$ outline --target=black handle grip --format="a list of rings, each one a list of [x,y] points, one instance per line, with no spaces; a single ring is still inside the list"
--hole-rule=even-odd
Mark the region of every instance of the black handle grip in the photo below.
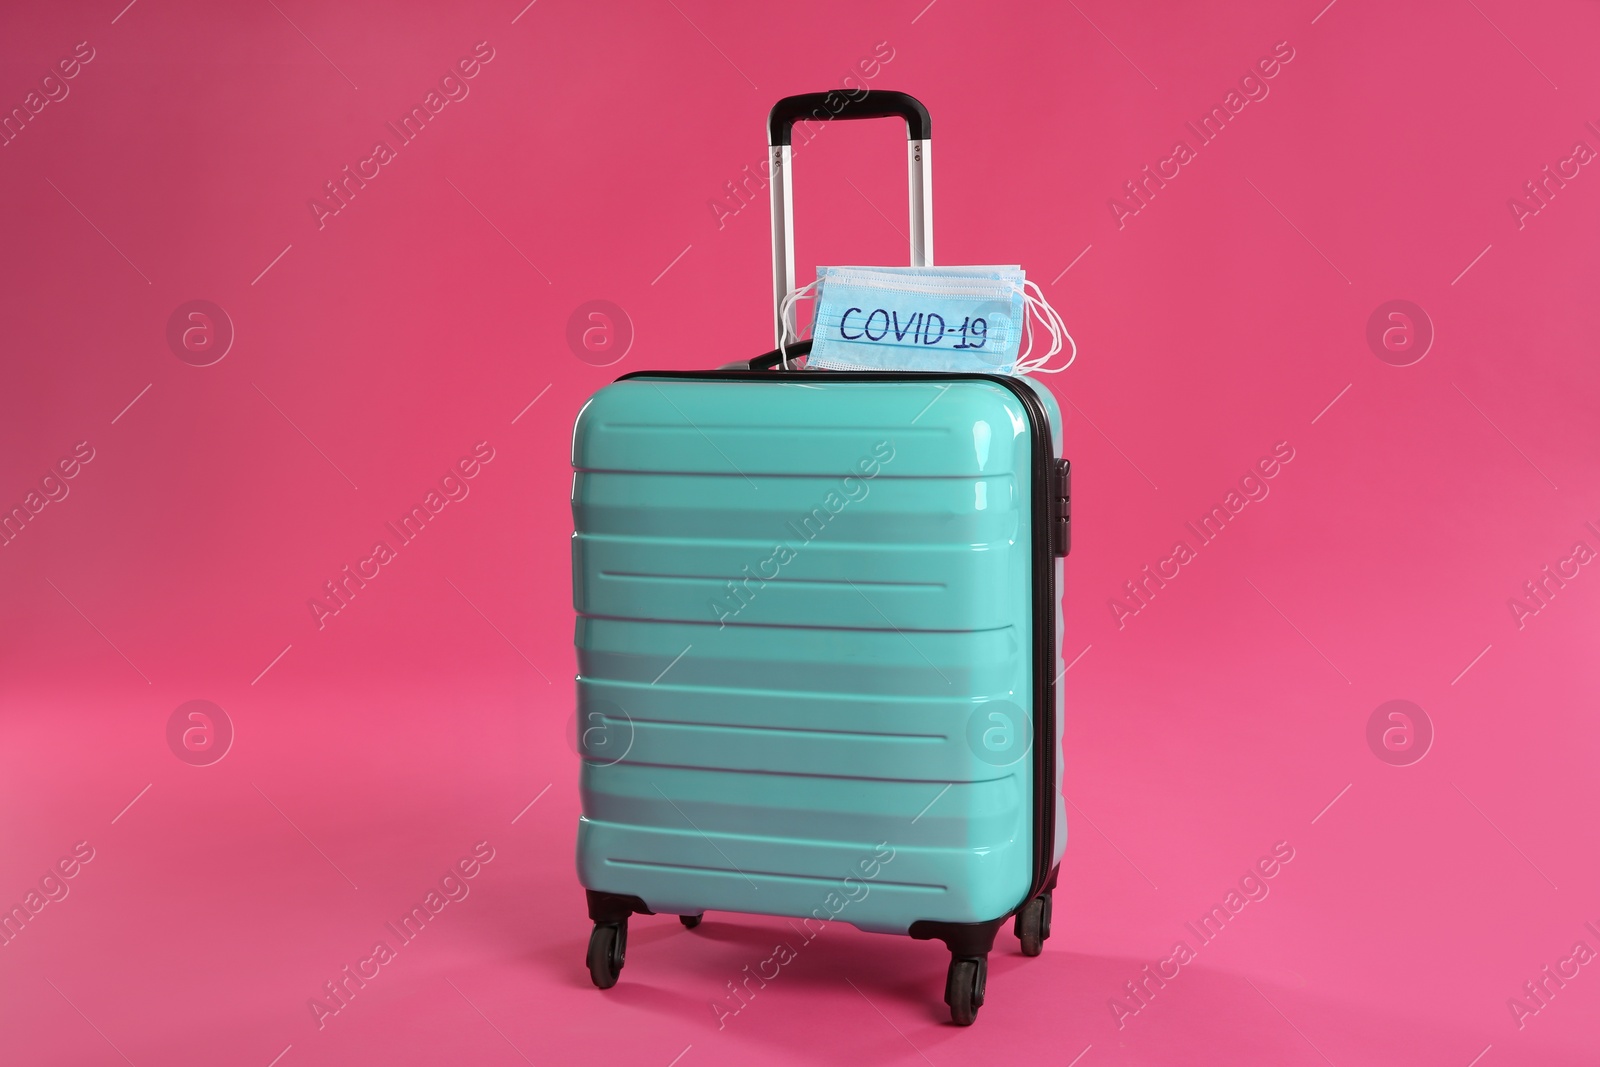
[[[855,97],[843,89],[829,92],[802,94],[783,98],[774,105],[769,116],[769,146],[782,146],[791,144],[792,128],[796,122],[808,120],[821,121],[900,117],[906,121],[908,140],[928,140],[931,136],[931,120],[927,107],[907,93],[884,90],[862,90]]]
[[[778,366],[786,360],[791,362],[809,354],[813,343],[812,338],[789,343],[784,349],[776,349],[751,359],[745,365],[728,365],[731,367],[736,366],[740,369],[763,370]]]

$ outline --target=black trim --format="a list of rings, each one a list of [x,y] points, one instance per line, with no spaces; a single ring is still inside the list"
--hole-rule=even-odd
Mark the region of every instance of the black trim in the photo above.
[[[779,100],[769,112],[769,146],[791,145],[793,124],[807,120],[823,121],[894,117],[902,117],[906,123],[908,140],[928,140],[931,136],[931,118],[926,107],[909,94],[886,90],[861,90],[858,95],[840,89],[832,91],[794,95]]]
[[[597,923],[619,923],[626,922],[630,915],[635,913],[648,915],[655,914],[642,899],[636,896],[616,894],[600,891],[586,889],[587,906],[591,920]]]
[[[991,951],[998,933],[1006,921],[1006,916],[991,921],[976,923],[958,923],[924,920],[914,921],[908,932],[911,938],[921,940],[938,940],[944,942],[955,958],[981,958]]]
[[[1040,400],[1030,387],[1013,376],[982,373],[886,371],[827,371],[827,381],[912,382],[947,381],[989,381],[1015,394],[1027,412],[1034,442],[1033,471],[1033,626],[1035,647],[1034,770],[1034,873],[1027,893],[1012,911],[993,920],[995,930],[1012,914],[1053,884],[1052,857],[1055,833],[1055,664],[1057,653],[1055,572],[1056,568],[1055,495],[1057,461],[1049,419]],[[617,378],[618,382],[639,378],[657,378],[722,381],[818,381],[818,371],[752,370],[718,370],[714,371],[636,371]],[[956,924],[918,920],[911,929],[987,927],[990,923]],[[949,941],[944,933],[927,933],[924,937]]]

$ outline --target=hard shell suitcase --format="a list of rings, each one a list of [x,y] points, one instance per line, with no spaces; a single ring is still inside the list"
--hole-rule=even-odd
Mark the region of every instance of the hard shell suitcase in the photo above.
[[[1060,790],[1059,593],[1070,536],[1070,467],[1054,453],[1062,423],[1052,394],[1027,378],[980,374],[798,371],[778,368],[779,352],[719,370],[635,372],[596,393],[579,415],[573,437],[573,567],[581,798],[577,864],[594,925],[587,960],[595,985],[608,989],[624,963],[629,916],[673,912],[692,927],[708,909],[795,917],[805,938],[836,918],[866,930],[944,941],[952,953],[944,993],[955,1023],[971,1024],[984,997],[987,957],[999,928],[1012,915],[1024,954],[1036,956],[1049,933],[1050,899],[1067,832]],[[911,168],[913,265],[930,262],[928,113],[905,94],[876,91],[788,97],[774,107],[770,124],[775,298],[793,289],[789,129],[800,118],[905,117]]]

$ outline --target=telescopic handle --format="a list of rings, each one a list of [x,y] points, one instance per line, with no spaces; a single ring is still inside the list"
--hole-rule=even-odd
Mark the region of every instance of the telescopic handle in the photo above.
[[[902,117],[907,126],[910,233],[910,265],[927,266],[933,262],[931,187],[931,119],[925,106],[908,94],[884,90],[862,90],[856,95],[837,89],[827,93],[802,94],[781,99],[773,106],[768,120],[773,256],[775,344],[783,345],[786,326],[781,306],[795,285],[792,184],[789,177],[792,155],[792,131],[796,122]]]

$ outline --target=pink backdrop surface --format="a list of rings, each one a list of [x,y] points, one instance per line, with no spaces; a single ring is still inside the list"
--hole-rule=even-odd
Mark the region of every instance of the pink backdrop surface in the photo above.
[[[1600,1029],[1600,863],[1594,848],[1600,449],[1596,226],[1600,226],[1600,8],[1569,2],[1037,4],[928,0],[765,6],[698,0],[315,4],[311,2],[11,4],[0,18],[4,358],[0,368],[0,506],[21,508],[0,555],[0,903],[25,909],[0,951],[0,1060],[31,1064],[741,1064],[910,1063],[1558,1065],[1592,1063]],[[1023,263],[1074,329],[1082,352],[1056,388],[1077,483],[1075,547],[1067,565],[1065,784],[1072,833],[1045,955],[1026,961],[1003,932],[976,1027],[947,1024],[943,947],[832,926],[732,1018],[711,1008],[790,931],[781,921],[714,914],[693,933],[669,918],[637,918],[621,984],[596,992],[582,966],[588,925],[572,859],[576,820],[568,446],[574,416],[591,392],[627,370],[709,367],[768,347],[767,204],[728,193],[763,156],[765,111],[779,95],[840,87],[846,78],[917,94],[933,111],[939,261]],[[796,155],[801,263],[901,261],[905,150],[889,123],[834,128]],[[1293,856],[1208,944],[1187,929],[1275,847]],[[1189,530],[1276,447],[1294,457],[1205,545]],[[411,944],[386,928],[477,849],[476,874]],[[387,529],[477,449],[478,464],[419,538],[401,546]],[[395,554],[334,613],[308,606],[382,539]],[[395,956],[321,1018],[308,1004],[383,940]],[[573,315],[596,299],[613,303],[614,340],[568,341]],[[391,129],[433,90],[439,109],[409,142]],[[212,702],[211,732],[181,736],[193,700]],[[1228,121],[1210,141],[1191,129],[1216,107]]]

